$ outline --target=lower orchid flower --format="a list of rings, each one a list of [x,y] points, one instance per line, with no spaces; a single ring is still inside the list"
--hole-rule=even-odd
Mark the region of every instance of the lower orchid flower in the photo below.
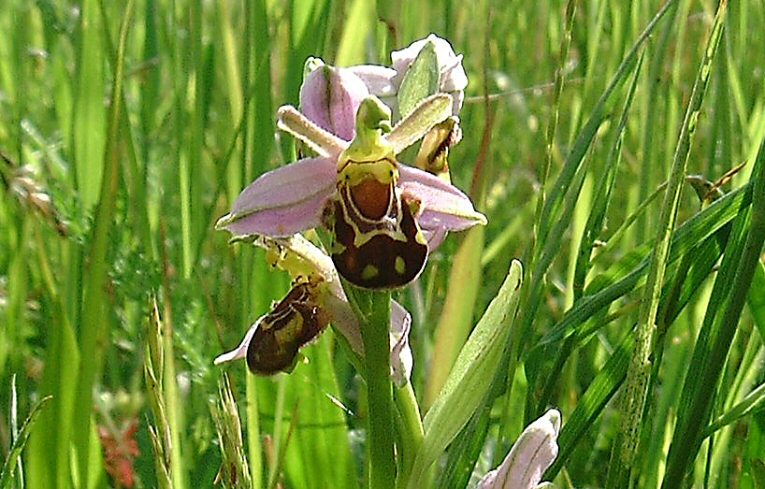
[[[557,439],[560,429],[561,415],[557,410],[551,409],[541,417],[530,424],[521,434],[500,466],[486,474],[478,484],[477,489],[540,489],[552,486],[548,483],[539,484],[543,475],[556,458],[558,453]]]
[[[272,264],[290,273],[294,280],[291,290],[270,312],[260,318],[250,327],[240,345],[233,350],[218,356],[213,362],[217,364],[245,358],[252,373],[268,375],[293,369],[300,356],[299,349],[317,339],[329,323],[344,337],[354,354],[362,357],[364,352],[359,323],[351,308],[330,257],[300,234],[286,238],[275,238],[251,237],[253,243],[266,249]],[[392,300],[390,329],[391,375],[396,385],[401,386],[408,382],[412,366],[412,353],[407,340],[411,324],[411,315],[400,305]]]
[[[428,98],[392,129],[390,110],[375,97],[364,98],[357,109],[355,137],[349,142],[319,127],[291,106],[283,106],[278,113],[278,128],[290,133],[317,153],[318,157],[303,159],[262,175],[241,193],[229,214],[220,219],[216,226],[239,236],[254,234],[271,237],[284,237],[323,225],[333,233],[332,258],[341,276],[359,288],[384,289],[404,286],[416,278],[423,268],[428,254],[437,243],[428,244],[428,238],[486,223],[485,217],[475,210],[469,198],[457,188],[425,171],[399,164],[395,156],[421,138],[436,125],[450,117],[452,100],[449,95],[439,94]]]

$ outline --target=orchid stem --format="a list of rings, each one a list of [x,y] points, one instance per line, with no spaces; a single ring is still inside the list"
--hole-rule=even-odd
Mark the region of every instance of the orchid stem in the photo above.
[[[407,382],[405,385],[397,389],[395,395],[395,401],[399,416],[397,425],[401,443],[401,451],[400,455],[402,459],[397,479],[397,487],[407,487],[415,457],[421,447],[424,436],[424,430],[419,407],[411,383]]]
[[[365,355],[364,361],[368,403],[368,421],[367,444],[369,489],[394,489],[396,474],[394,452],[394,426],[392,396],[392,387],[390,375],[390,342],[389,335],[390,313],[390,293],[357,289],[346,284],[346,292],[359,320]]]

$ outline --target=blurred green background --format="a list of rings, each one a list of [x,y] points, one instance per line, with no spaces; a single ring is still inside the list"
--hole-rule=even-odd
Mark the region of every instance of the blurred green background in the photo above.
[[[329,333],[304,351],[310,361],[287,376],[254,379],[243,366],[213,367],[212,358],[238,344],[242,334],[290,286],[287,275],[269,269],[260,251],[246,245],[228,245],[228,234],[212,229],[242,189],[259,174],[295,159],[293,141],[275,132],[275,111],[281,104],[297,104],[305,57],[318,55],[331,64],[389,63],[389,53],[433,32],[449,40],[463,59],[470,82],[461,116],[464,139],[449,155],[452,179],[490,219],[487,227],[451,237],[432,257],[420,281],[395,295],[413,314],[414,387],[422,407],[430,405],[469,332],[499,287],[514,256],[525,261],[526,280],[514,350],[505,356],[512,392],[505,377],[444,461],[478,459],[478,476],[497,464],[523,426],[549,405],[561,409],[565,425],[600,371],[616,372],[570,438],[555,480],[559,487],[605,487],[613,444],[622,423],[618,401],[610,401],[625,369],[605,366],[638,321],[644,279],[605,301],[605,308],[583,312],[573,340],[540,343],[573,306],[616,283],[649,256],[661,222],[662,184],[668,180],[696,75],[711,72],[685,170],[714,182],[742,162],[748,163],[720,188],[726,193],[749,182],[765,129],[764,4],[749,0],[730,2],[717,55],[701,66],[718,4],[712,1],[676,0],[630,59],[628,53],[663,3],[653,0],[372,2],[364,0],[98,1],[4,0],[0,12],[0,326],[0,444],[6,452],[14,437],[13,410],[21,423],[36,401],[50,394],[22,456],[27,488],[125,487],[129,475],[135,487],[158,487],[161,463],[172,469],[174,487],[211,487],[222,462],[213,417],[221,372],[229,372],[242,419],[254,487],[319,488],[358,487],[362,479],[365,402],[359,379]],[[711,419],[728,412],[752,392],[754,407],[719,431],[697,459],[683,462],[695,487],[765,488],[765,421],[757,388],[763,383],[765,288],[727,290],[720,304],[740,296],[749,300],[722,355],[725,361],[704,408]],[[687,398],[681,394],[687,369],[695,376],[705,363],[692,355],[710,300],[715,271],[695,265],[708,238],[703,228],[718,228],[749,211],[742,203],[698,227],[668,266],[666,287],[700,269],[677,298],[662,296],[659,312],[674,308],[679,315],[664,330],[641,429],[643,447],[633,462],[639,469],[638,487],[660,487],[675,421]],[[153,363],[161,382],[154,395],[145,383],[146,344],[159,326],[163,361]],[[689,185],[684,185],[677,216],[681,225],[703,207]],[[168,426],[167,463],[153,455],[149,426]],[[152,399],[160,399],[167,424],[158,423]],[[540,214],[540,191],[554,207]],[[734,238],[744,236],[752,218],[746,216]],[[15,375],[18,407],[12,407],[11,376]],[[473,440],[472,456],[455,454]],[[457,488],[471,476],[446,478]],[[714,264],[725,242],[710,256]]]

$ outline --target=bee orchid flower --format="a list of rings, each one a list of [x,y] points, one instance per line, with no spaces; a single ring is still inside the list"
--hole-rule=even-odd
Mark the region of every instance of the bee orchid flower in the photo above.
[[[355,112],[355,136],[350,142],[320,126],[321,120],[316,115],[312,121],[292,106],[282,106],[278,112],[278,127],[304,143],[319,156],[303,159],[262,175],[240,194],[229,213],[218,221],[217,227],[238,236],[255,234],[270,237],[285,237],[323,225],[333,234],[332,258],[341,276],[358,287],[374,289],[394,288],[406,285],[420,274],[429,251],[426,237],[440,235],[447,231],[459,231],[486,222],[485,216],[475,210],[469,198],[456,187],[424,171],[397,163],[396,156],[450,116],[452,100],[448,94],[437,94],[426,99],[395,127],[391,127],[390,109],[373,96],[363,98],[356,108],[353,96],[331,96],[325,107],[335,115],[332,127],[340,127],[337,114]],[[302,101],[327,98],[327,88],[317,91],[315,97],[301,95]],[[347,84],[337,90],[351,90]],[[343,110],[334,110],[334,105],[340,105]]]
[[[233,350],[219,355],[214,361],[215,365],[245,358],[252,373],[267,375],[292,370],[299,357],[299,349],[317,339],[329,323],[344,337],[354,354],[363,358],[364,352],[359,323],[351,308],[331,259],[326,253],[300,234],[286,238],[267,238],[259,236],[250,236],[239,240],[248,241],[267,250],[267,256],[272,265],[288,272],[294,279],[293,286],[286,296],[274,306],[270,312],[260,318],[249,328],[239,346]],[[405,385],[410,377],[413,361],[408,339],[411,323],[411,315],[399,304],[392,300],[390,325],[391,377],[397,386]]]

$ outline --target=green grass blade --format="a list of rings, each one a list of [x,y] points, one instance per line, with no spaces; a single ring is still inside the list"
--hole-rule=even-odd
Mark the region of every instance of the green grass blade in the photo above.
[[[632,104],[643,61],[643,54],[641,54],[627,96],[619,121],[614,139],[604,171],[593,194],[594,199],[584,227],[576,256],[576,260],[572,260],[571,295],[570,299],[575,302],[581,298],[583,292],[585,279],[591,267],[591,257],[596,240],[603,230],[610,200],[621,158],[621,151],[626,125]],[[544,390],[537,403],[536,413],[540,415],[548,406],[552,389],[565,362],[571,353],[575,344],[575,338],[570,336],[562,347],[558,349],[553,367],[549,372]],[[528,418],[538,417],[529,414]]]
[[[106,82],[103,70],[104,54],[101,48],[101,38],[104,27],[101,16],[98,0],[85,0],[80,7],[81,15],[77,80],[74,86],[76,91],[74,106],[73,138],[76,184],[84,208],[89,209],[98,202],[104,171],[102,163],[107,142],[107,138],[104,133],[104,127],[108,124],[103,102],[103,93]]]
[[[303,487],[307,489],[318,489],[329,487],[341,489],[357,487],[357,468],[351,456],[351,449],[347,435],[347,427],[344,410],[338,406],[342,393],[333,369],[332,346],[332,334],[326,334],[319,342],[304,351],[309,361],[298,369],[288,380],[285,403],[292,411],[292,440],[286,448],[284,465],[285,475],[294,487]]]
[[[558,440],[559,450],[558,456],[553,464],[546,473],[548,477],[554,478],[565,465],[574,450],[583,439],[588,430],[593,428],[596,420],[622,383],[626,377],[632,351],[634,347],[634,339],[631,333],[626,335],[622,341],[614,351],[597,375],[592,381],[561,429]]]
[[[608,114],[607,107],[613,103],[613,97],[616,93],[617,89],[626,79],[637,63],[639,53],[643,45],[675,0],[668,0],[636,40],[629,53],[625,56],[606,89],[600,97],[587,122],[578,135],[559,175],[550,192],[550,197],[546,202],[538,221],[540,230],[538,242],[545,243],[552,223],[556,222],[553,218],[557,215],[567,191],[576,174],[583,159],[598,129]]]
[[[560,105],[565,79],[565,64],[567,60],[571,42],[572,32],[576,9],[576,0],[569,0],[566,5],[565,24],[564,35],[560,45],[559,56],[559,65],[555,72],[554,79],[554,87],[552,105],[554,107],[552,116],[549,122],[546,133],[547,144],[545,162],[540,173],[540,191],[538,197],[536,209],[536,216],[540,216],[545,205],[546,195],[545,187],[552,163],[555,144],[555,139],[558,127],[560,114]],[[537,224],[541,221],[537,220]]]
[[[37,420],[40,414],[52,398],[50,395],[39,400],[31,409],[27,417],[18,432],[15,436],[0,473],[0,489],[8,489],[12,484],[20,455],[25,446],[31,431]]]
[[[595,191],[591,210],[586,222],[576,261],[573,283],[573,292],[575,300],[581,297],[583,290],[586,276],[589,271],[591,263],[590,259],[595,242],[603,230],[608,208],[611,198],[611,194],[615,184],[617,172],[621,159],[621,151],[627,122],[642,66],[643,58],[641,53],[633,77],[619,121],[616,131],[616,136],[604,171]]]
[[[757,264],[748,297],[748,310],[752,316],[761,338],[765,338],[765,264],[761,261]]]
[[[649,201],[649,191],[665,178],[660,173],[665,166],[662,160],[661,145],[656,143],[664,137],[664,129],[657,119],[662,118],[662,111],[654,104],[659,97],[665,96],[666,84],[662,75],[666,67],[666,57],[670,38],[675,31],[679,31],[676,21],[679,12],[683,11],[680,7],[681,2],[675,2],[667,14],[667,21],[664,26],[651,53],[651,60],[647,76],[647,92],[643,98],[645,106],[643,127],[641,133],[641,157],[643,164],[640,165],[639,184],[637,190],[639,203]],[[638,242],[644,241],[651,224],[650,213],[640,215],[638,223],[635,229],[636,238]],[[681,31],[675,34],[680,35]]]
[[[723,414],[718,417],[709,425],[703,431],[702,436],[707,437],[716,431],[735,422],[744,417],[762,410],[765,406],[765,384],[762,384],[753,390],[739,403],[734,406]]]
[[[710,415],[715,391],[730,348],[730,343],[737,328],[741,312],[756,269],[765,238],[765,142],[760,147],[752,178],[754,186],[752,205],[749,212],[743,209],[735,222],[718,275],[685,381],[678,414],[678,419],[668,457],[667,468],[662,485],[663,488],[677,487],[681,484],[697,453],[702,440],[702,433]]]
[[[560,246],[566,226],[566,217],[571,215],[584,179],[585,170],[582,165],[586,153],[590,147],[601,125],[609,115],[610,106],[614,104],[618,88],[622,85],[636,65],[641,48],[675,0],[668,0],[645,28],[621,62],[616,72],[590,114],[589,118],[577,136],[560,172],[550,191],[549,196],[536,222],[538,230],[534,249],[530,254],[532,271],[522,300],[518,350],[510,353],[512,362],[517,361],[521,349],[529,340],[532,323],[536,317],[542,298],[544,278]],[[515,367],[511,364],[510,371],[514,371]]]
[[[581,336],[595,331],[594,329],[585,331],[586,321],[600,310],[643,283],[648,270],[650,248],[646,244],[620,260],[601,276],[596,277],[585,291],[585,296],[573,306],[555,326],[538,342],[537,346],[550,344],[561,340],[575,333]],[[671,263],[693,250],[693,248],[734,219],[741,208],[749,205],[751,201],[751,186],[746,186],[728,194],[692,217],[677,229],[672,238],[667,263]]]
[[[723,0],[719,5],[704,57],[695,82],[673,160],[660,218],[659,230],[654,245],[646,286],[641,304],[639,321],[636,333],[636,343],[626,381],[622,414],[625,423],[618,439],[618,458],[613,457],[607,487],[618,488],[633,484],[637,475],[633,471],[636,466],[635,461],[648,391],[652,354],[655,346],[654,335],[662,288],[669,257],[671,241],[677,217],[681,189],[684,183],[688,159],[710,73],[724,25],[727,2]]]

